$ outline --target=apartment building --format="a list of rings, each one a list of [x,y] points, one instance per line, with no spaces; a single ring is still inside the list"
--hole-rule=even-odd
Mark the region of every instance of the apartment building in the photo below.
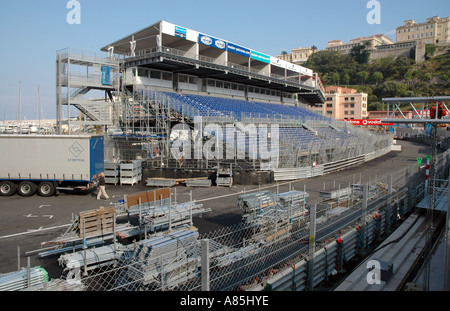
[[[335,40],[329,41],[326,50],[339,51],[345,54],[349,54],[353,48],[357,46],[364,45],[367,50],[371,51],[376,49],[377,47],[387,45],[394,44],[394,42],[388,37],[383,34],[378,34],[368,37],[361,37],[353,39],[348,43],[345,43],[340,40]]]
[[[368,113],[367,109],[368,103],[368,94],[363,92],[359,92],[355,89],[345,87],[333,86],[325,87],[325,93],[326,101],[324,104],[313,107],[315,111],[325,116],[337,119],[361,119],[368,118]]]
[[[278,58],[282,60],[296,64],[301,64],[307,61],[310,55],[312,55],[315,51],[316,50],[312,47],[308,47],[304,48],[302,47],[298,47],[300,48],[291,49],[292,53],[288,54],[289,53],[283,53],[279,55],[275,56]]]
[[[420,23],[416,23],[413,19],[404,21],[404,25],[396,28],[396,43],[411,41],[415,41],[426,44],[450,44],[450,17],[442,18],[438,16],[433,16],[435,17],[427,18],[426,22]]]

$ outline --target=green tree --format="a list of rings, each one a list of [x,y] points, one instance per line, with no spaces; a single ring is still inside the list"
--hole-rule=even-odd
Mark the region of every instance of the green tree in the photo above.
[[[384,78],[382,73],[377,71],[373,73],[372,78],[376,83],[377,86],[383,79]]]
[[[352,48],[350,53],[359,64],[367,64],[369,60],[370,56],[369,50],[365,49],[369,46],[364,44],[365,45],[361,45],[355,46]]]
[[[363,85],[364,85],[366,81],[367,81],[369,77],[369,73],[367,71],[363,70],[364,71],[360,71],[356,73],[356,75]]]
[[[333,80],[334,84],[339,85],[340,83],[340,77],[339,73],[335,72],[333,74],[332,72],[331,79]]]
[[[374,89],[373,93],[379,97],[377,98],[390,97],[403,97],[408,95],[408,90],[406,84],[401,83],[396,81],[385,81],[385,82],[374,88]]]
[[[341,79],[343,84],[346,85],[348,85],[350,82],[350,75],[347,73],[345,73],[342,77]]]

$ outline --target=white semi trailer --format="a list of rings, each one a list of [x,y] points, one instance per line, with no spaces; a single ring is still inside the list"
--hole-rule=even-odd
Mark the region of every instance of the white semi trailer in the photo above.
[[[104,170],[104,148],[103,137],[98,136],[46,135],[0,135],[0,196],[9,196],[15,193],[24,196],[30,196],[38,192],[39,195],[46,197],[56,194],[61,190],[88,192],[94,189],[96,179],[99,173]]]

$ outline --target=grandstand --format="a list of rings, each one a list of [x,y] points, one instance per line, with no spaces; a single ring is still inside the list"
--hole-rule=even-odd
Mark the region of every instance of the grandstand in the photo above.
[[[359,157],[390,148],[392,137],[368,132],[318,114],[309,109],[309,105],[325,102],[324,88],[318,74],[307,68],[290,63],[238,44],[164,21],[161,21],[105,46],[100,50],[109,54],[103,57],[85,58],[82,54],[72,55],[70,51],[58,54],[57,61],[58,107],[58,125],[63,124],[61,111],[64,105],[75,107],[81,112],[77,121],[67,120],[70,134],[71,123],[85,126],[104,125],[115,129],[113,133],[122,133],[112,137],[116,154],[121,158],[142,157],[150,168],[216,169],[231,166],[234,171],[274,171],[278,169],[311,167]],[[204,146],[208,140],[216,142],[210,151],[214,157],[199,157],[195,150],[184,150],[181,157],[174,157],[172,146],[181,136],[171,130],[178,124],[184,124],[183,150],[186,141]],[[101,103],[81,101],[80,97],[93,89],[108,91]],[[237,140],[239,130],[232,137],[225,135],[226,126],[241,127],[246,137],[244,141]],[[87,72],[87,76],[76,76],[77,69],[71,70],[73,58],[77,60],[76,66],[86,66],[86,70],[77,68],[79,72]],[[262,156],[261,145],[267,143],[266,149],[271,151],[270,159]],[[79,81],[89,80],[81,86],[74,90],[73,81]],[[212,126],[221,127],[222,131],[212,130]],[[92,76],[88,76],[90,67],[94,68]],[[234,157],[229,158],[231,147]],[[197,137],[199,128],[203,135]]]

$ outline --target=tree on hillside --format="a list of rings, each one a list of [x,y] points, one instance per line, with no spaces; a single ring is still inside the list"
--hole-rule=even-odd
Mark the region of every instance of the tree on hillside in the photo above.
[[[376,86],[377,85],[382,81],[384,77],[382,73],[377,71],[372,74],[372,79],[376,82]]]
[[[335,72],[333,74],[332,72],[331,79],[333,80],[334,84],[339,85],[340,85],[340,77],[339,73]]]
[[[390,97],[404,97],[409,95],[411,93],[409,93],[406,85],[402,83],[394,81],[385,81],[385,82],[374,88],[373,93],[379,97],[377,98]]]
[[[359,64],[367,64],[369,60],[370,56],[370,54],[368,50],[366,45],[359,45],[353,47],[350,53]]]
[[[348,85],[350,82],[350,75],[347,73],[345,73],[342,77],[341,79],[343,84],[346,85]]]
[[[367,71],[363,70],[364,71],[360,71],[356,73],[356,75],[361,82],[361,84],[363,84],[364,85],[366,81],[367,81],[369,77],[369,73]]]

